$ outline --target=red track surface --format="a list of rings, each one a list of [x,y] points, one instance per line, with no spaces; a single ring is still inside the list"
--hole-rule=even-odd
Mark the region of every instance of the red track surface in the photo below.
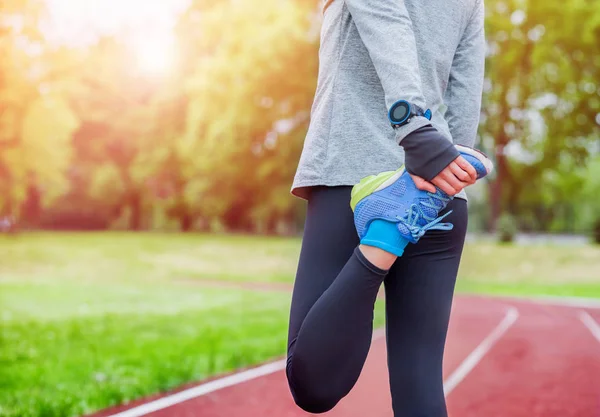
[[[518,308],[519,317],[448,396],[449,414],[454,417],[600,417],[600,343],[583,323],[580,317],[581,311],[585,311],[600,325],[600,310],[582,309],[535,304],[521,301],[468,297],[459,297],[454,306],[445,357],[445,379],[451,374],[503,320],[511,306]],[[308,415],[295,406],[288,391],[284,371],[275,373],[216,391],[146,415],[150,417],[299,417]],[[360,379],[352,393],[326,416],[337,417],[392,417],[388,380],[384,338],[378,338],[373,343],[369,357]],[[99,415],[108,416],[127,408],[123,407],[118,410],[107,410]]]

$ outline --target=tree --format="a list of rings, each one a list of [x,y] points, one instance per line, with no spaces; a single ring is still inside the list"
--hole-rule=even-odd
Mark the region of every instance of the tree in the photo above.
[[[600,62],[595,58],[600,40],[600,9],[594,1],[578,0],[536,2],[519,0],[503,1],[486,2],[487,12],[486,26],[488,43],[486,90],[484,98],[482,134],[485,147],[492,149],[496,159],[496,180],[491,184],[490,195],[494,220],[504,210],[539,220],[535,227],[547,228],[557,213],[556,207],[559,202],[568,202],[576,192],[577,178],[563,179],[567,176],[573,177],[573,168],[585,164],[593,149],[592,145],[600,136],[597,119],[600,106],[597,81],[600,77]],[[563,178],[560,182],[552,181],[554,175]]]
[[[198,13],[197,4],[190,9],[180,27],[182,38],[186,40],[184,50],[193,50],[185,66],[186,75],[185,94],[188,100],[184,132],[172,145],[163,165],[162,178],[170,178],[169,214],[179,218],[184,229],[200,217],[207,222],[218,218],[229,229],[251,230],[257,221],[272,226],[275,218],[292,218],[297,207],[288,192],[308,121],[316,77],[318,44],[315,33],[311,33],[315,8],[286,1],[270,0],[258,7],[251,1],[239,2],[234,9],[228,2],[217,2]]]
[[[70,137],[78,122],[60,92],[55,88],[52,61],[52,52],[47,49],[37,28],[39,17],[43,10],[43,5],[37,1],[12,0],[0,3],[0,54],[3,58],[0,63],[0,214],[20,216],[25,220],[33,220],[40,211],[42,205],[48,205],[68,187],[65,176],[69,166],[70,148]],[[25,211],[21,207],[25,203]]]

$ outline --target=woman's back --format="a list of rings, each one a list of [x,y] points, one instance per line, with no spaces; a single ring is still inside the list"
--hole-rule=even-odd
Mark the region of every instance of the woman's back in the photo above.
[[[483,0],[333,0],[326,2],[321,36],[320,63],[318,84],[311,116],[311,123],[293,189],[324,183],[328,185],[352,185],[365,176],[382,170],[395,169],[403,163],[403,154],[398,142],[402,133],[393,131],[386,117],[391,102],[401,99],[414,101],[423,96],[421,106],[433,110],[431,124],[450,140],[462,145],[473,146],[479,117],[483,72],[484,47],[483,32]],[[398,72],[398,63],[405,64],[402,73]],[[421,122],[420,126],[427,124],[426,120]],[[420,86],[420,92],[413,87]]]

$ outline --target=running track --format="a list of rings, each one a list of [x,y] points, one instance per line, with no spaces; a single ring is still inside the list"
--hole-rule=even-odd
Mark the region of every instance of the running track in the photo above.
[[[531,302],[525,300],[477,297],[458,297],[454,304],[445,357],[444,383],[450,417],[600,417],[600,303],[585,305],[558,300]],[[282,360],[267,365],[212,381],[167,395],[98,413],[95,417],[294,417],[309,416],[294,405],[287,388]],[[392,417],[391,404],[388,388],[385,341],[380,330],[375,335],[367,363],[355,388],[334,410],[324,415],[330,417]]]

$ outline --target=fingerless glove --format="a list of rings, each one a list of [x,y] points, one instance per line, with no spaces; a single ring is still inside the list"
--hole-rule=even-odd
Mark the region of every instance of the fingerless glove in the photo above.
[[[416,175],[430,181],[434,178],[453,161],[460,155],[453,143],[448,140],[431,125],[427,125],[414,131],[401,140],[400,145],[404,148],[405,154],[405,166],[409,173]]]

